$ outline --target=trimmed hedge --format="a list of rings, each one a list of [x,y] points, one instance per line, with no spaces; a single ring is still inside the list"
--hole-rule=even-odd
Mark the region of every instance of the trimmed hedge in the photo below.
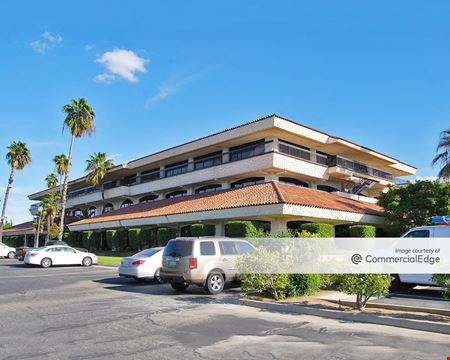
[[[375,226],[367,225],[354,225],[349,227],[350,237],[365,238],[377,237],[376,236],[376,228]]]
[[[6,236],[3,238],[3,242],[7,245],[11,247],[17,248],[23,246],[24,244],[24,237],[22,236]]]
[[[81,237],[82,235],[82,241],[83,247],[89,250],[90,251],[94,250],[98,250],[100,247],[101,233],[92,231],[83,231]]]
[[[156,245],[154,240],[151,239],[150,230],[146,229],[138,228],[134,228],[136,229],[129,229],[128,231],[128,235],[129,247],[133,250],[141,250],[152,247]]]
[[[215,234],[215,226],[210,224],[192,224],[190,227],[191,232],[191,236],[195,237],[208,236],[214,236]]]
[[[235,238],[248,237],[260,237],[263,231],[262,225],[257,222],[253,221],[231,221],[226,223],[227,236]]]
[[[172,228],[158,228],[157,231],[157,238],[156,240],[157,246],[165,246],[169,240],[173,239],[173,238],[177,237],[177,230]]]
[[[67,243],[69,246],[76,247],[80,247],[79,233],[77,232],[64,232],[63,235],[63,241]]]
[[[114,251],[123,251],[127,249],[128,245],[128,238],[127,231],[125,230],[107,230],[106,233],[106,239],[107,247]]]
[[[321,223],[307,223],[301,225],[301,230],[304,231],[317,235],[320,237],[329,238],[333,237],[333,225],[329,224]]]

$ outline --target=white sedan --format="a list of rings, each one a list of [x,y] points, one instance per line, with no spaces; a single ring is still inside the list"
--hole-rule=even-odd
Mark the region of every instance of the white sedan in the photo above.
[[[25,264],[39,265],[44,268],[48,268],[54,265],[77,265],[90,266],[93,264],[97,264],[97,256],[91,253],[82,252],[68,246],[54,245],[56,246],[48,246],[30,250],[26,254],[24,260]]]
[[[16,249],[8,246],[5,244],[0,242],[0,258],[3,257],[7,258],[12,259],[15,257],[16,253]]]
[[[163,247],[159,247],[157,248],[152,248],[144,250],[130,257],[127,257],[123,259],[118,269],[119,276],[123,277],[132,278],[137,281],[140,282],[147,280],[153,280],[160,283],[162,282],[160,275],[160,269],[162,265],[162,259]]]

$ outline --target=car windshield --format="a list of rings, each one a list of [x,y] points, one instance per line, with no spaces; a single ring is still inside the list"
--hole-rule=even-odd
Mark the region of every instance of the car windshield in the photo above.
[[[193,241],[187,240],[170,240],[166,246],[163,255],[166,256],[177,257],[181,257],[190,256],[192,253]]]
[[[152,249],[147,249],[140,252],[134,255],[133,256],[133,257],[146,258],[150,257],[162,250],[161,248],[150,248]]]

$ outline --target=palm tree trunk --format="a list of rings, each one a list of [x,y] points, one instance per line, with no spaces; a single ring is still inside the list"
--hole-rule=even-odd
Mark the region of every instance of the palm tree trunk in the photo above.
[[[49,214],[47,217],[47,231],[45,240],[45,244],[47,244],[48,243],[50,239],[49,237],[50,233],[51,221],[51,217]]]
[[[68,161],[67,171],[64,177],[64,182],[61,201],[61,209],[60,220],[58,238],[59,241],[62,241],[64,229],[64,222],[65,214],[67,199],[68,181],[71,167],[72,159],[72,154],[75,137],[73,134],[72,137],[69,150]]]
[[[5,220],[7,203],[8,201],[10,190],[11,190],[14,179],[14,174],[15,168],[11,166],[11,171],[8,183],[5,194],[0,221],[0,243],[2,243],[3,233],[3,229]]]

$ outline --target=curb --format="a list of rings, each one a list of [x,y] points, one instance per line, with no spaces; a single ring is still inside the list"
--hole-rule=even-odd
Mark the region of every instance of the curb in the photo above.
[[[345,313],[341,311],[315,308],[292,304],[286,304],[268,303],[252,300],[245,300],[241,299],[237,301],[239,304],[256,308],[272,311],[287,313],[310,315],[354,322],[370,323],[410,329],[450,335],[450,324],[419,320],[393,318],[388,316],[381,315],[358,313],[360,314],[349,313]]]

